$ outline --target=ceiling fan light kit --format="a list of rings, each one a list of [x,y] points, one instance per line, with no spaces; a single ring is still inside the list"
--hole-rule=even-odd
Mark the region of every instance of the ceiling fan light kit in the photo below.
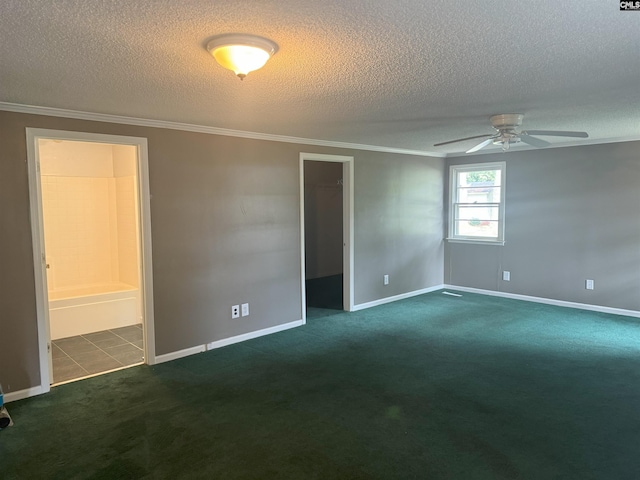
[[[537,148],[549,147],[551,143],[532,135],[549,136],[561,136],[579,138],[588,138],[587,132],[541,130],[519,130],[525,115],[518,113],[510,113],[508,114],[498,114],[490,117],[490,122],[497,133],[493,134],[480,135],[453,140],[436,144],[433,146],[439,146],[480,138],[486,139],[465,152],[467,153],[473,153],[489,145],[500,145],[503,151],[509,150],[511,144],[522,142]]]

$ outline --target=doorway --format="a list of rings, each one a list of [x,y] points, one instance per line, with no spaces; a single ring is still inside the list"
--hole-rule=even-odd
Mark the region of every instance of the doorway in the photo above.
[[[101,374],[154,360],[152,300],[150,277],[149,198],[145,139],[34,129],[27,129],[33,242],[41,364],[42,388]]]
[[[353,157],[300,153],[301,216],[301,233],[302,297],[303,319],[320,317],[341,311],[351,311],[353,307]]]

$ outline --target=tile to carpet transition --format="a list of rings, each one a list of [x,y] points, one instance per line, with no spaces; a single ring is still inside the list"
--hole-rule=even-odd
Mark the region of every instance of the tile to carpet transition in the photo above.
[[[54,372],[54,382],[66,381],[87,376],[89,374],[94,374],[137,364],[143,362],[143,352],[142,325],[139,324],[110,330],[100,331],[52,341],[52,354],[53,358],[64,357],[73,358],[77,363],[64,367],[54,362],[53,368]]]

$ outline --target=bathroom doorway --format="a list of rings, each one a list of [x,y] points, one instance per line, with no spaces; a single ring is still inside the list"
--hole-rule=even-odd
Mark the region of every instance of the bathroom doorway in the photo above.
[[[56,385],[144,363],[153,363],[153,318],[151,308],[148,178],[146,164],[146,139],[28,129],[31,204],[38,303],[39,336],[41,343],[41,373],[48,378],[41,383]]]

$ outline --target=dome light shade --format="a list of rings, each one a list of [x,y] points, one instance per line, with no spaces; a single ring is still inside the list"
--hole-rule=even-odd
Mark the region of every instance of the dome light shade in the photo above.
[[[220,36],[213,39],[207,44],[207,49],[221,66],[233,71],[242,80],[250,72],[261,68],[268,60],[277,51],[278,47],[275,43],[265,38],[249,35],[241,35],[237,34]]]

